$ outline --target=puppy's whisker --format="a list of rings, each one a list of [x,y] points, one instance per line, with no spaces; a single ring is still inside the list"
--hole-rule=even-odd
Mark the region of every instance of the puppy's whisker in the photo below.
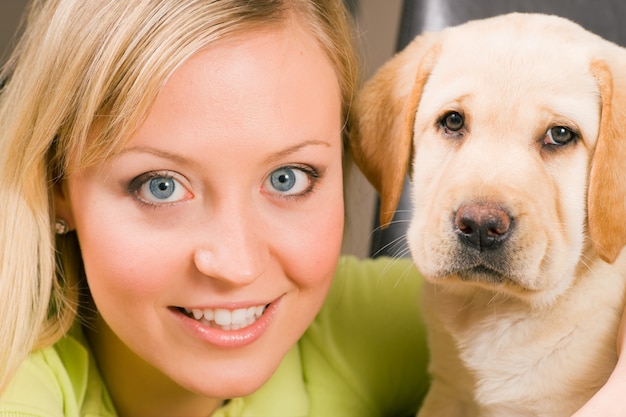
[[[385,225],[380,225],[376,226],[373,230],[373,232],[384,232],[384,231],[388,226],[401,224],[404,223],[408,223],[411,221],[402,219],[400,220],[395,220]]]
[[[408,248],[406,247],[406,243],[405,236],[403,235],[398,237],[397,237],[391,241],[381,247],[374,253],[374,257],[379,256],[385,252],[389,253],[391,257],[402,257],[398,254],[404,253],[404,254],[408,253]]]

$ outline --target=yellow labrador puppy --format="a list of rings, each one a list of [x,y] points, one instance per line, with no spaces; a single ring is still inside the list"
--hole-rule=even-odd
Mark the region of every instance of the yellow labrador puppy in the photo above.
[[[365,87],[354,108],[357,120],[352,133],[352,151],[358,165],[378,190],[382,198],[381,223],[389,222],[397,204],[405,174],[410,171],[414,211],[407,237],[412,256],[427,281],[423,303],[432,355],[432,386],[419,417],[502,416],[570,416],[604,384],[616,361],[615,338],[626,290],[626,254],[620,254],[626,242],[626,50],[560,17],[530,14],[512,14],[469,23],[420,36],[382,68]]]

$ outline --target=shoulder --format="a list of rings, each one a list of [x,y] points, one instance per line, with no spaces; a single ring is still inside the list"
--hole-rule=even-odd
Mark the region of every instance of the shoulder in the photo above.
[[[349,304],[351,310],[355,307],[365,308],[373,304],[391,308],[395,307],[416,311],[418,304],[418,297],[422,286],[423,280],[412,261],[407,258],[396,258],[382,257],[374,259],[360,259],[350,256],[344,256],[340,260],[330,293],[324,308],[333,309]]]
[[[360,260],[353,257],[343,257],[338,266],[336,276],[325,304],[300,343],[305,373],[311,398],[312,415],[323,415],[327,411],[342,410],[345,416],[403,415],[413,413],[428,385],[427,368],[427,351],[424,327],[420,312],[419,301],[423,280],[410,259],[398,259],[384,258]]]
[[[0,399],[0,417],[10,415],[52,417],[73,417],[93,415],[114,416],[113,412],[105,410],[109,407],[107,395],[88,348],[80,340],[67,335],[54,345],[31,353],[21,366]],[[94,407],[98,414],[92,414]]]

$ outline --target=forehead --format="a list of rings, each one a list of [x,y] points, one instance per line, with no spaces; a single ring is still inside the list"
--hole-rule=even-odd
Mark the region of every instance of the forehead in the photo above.
[[[232,165],[232,160],[243,161],[246,157],[250,165],[267,156],[306,141],[323,140],[333,144],[335,148],[340,149],[341,115],[341,102],[338,82],[334,69],[317,43],[306,33],[292,26],[273,30],[265,30],[218,42],[202,50],[181,65],[166,82],[149,111],[143,123],[123,148],[154,148],[182,156],[200,166]],[[212,155],[221,155],[215,162]]]
[[[538,20],[504,21],[483,21],[483,24],[469,24],[444,31],[441,37],[441,53],[425,87],[419,109],[426,113],[436,112],[450,105],[470,105],[475,112],[511,114],[521,117],[540,108],[542,112],[568,118],[576,122],[583,131],[591,135],[596,131],[599,118],[599,93],[595,80],[590,72],[591,53],[594,36],[569,23]]]

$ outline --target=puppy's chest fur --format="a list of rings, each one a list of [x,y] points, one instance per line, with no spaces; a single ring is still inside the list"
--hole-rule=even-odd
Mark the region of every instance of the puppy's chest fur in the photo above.
[[[432,354],[431,369],[434,380],[429,396],[419,416],[457,417],[464,416],[569,416],[583,405],[607,380],[616,362],[615,337],[622,310],[626,277],[626,256],[622,255],[613,265],[597,262],[586,275],[580,277],[569,290],[552,305],[532,307],[524,302],[481,289],[459,292],[434,284],[425,284],[423,307],[429,331],[429,343]]]

